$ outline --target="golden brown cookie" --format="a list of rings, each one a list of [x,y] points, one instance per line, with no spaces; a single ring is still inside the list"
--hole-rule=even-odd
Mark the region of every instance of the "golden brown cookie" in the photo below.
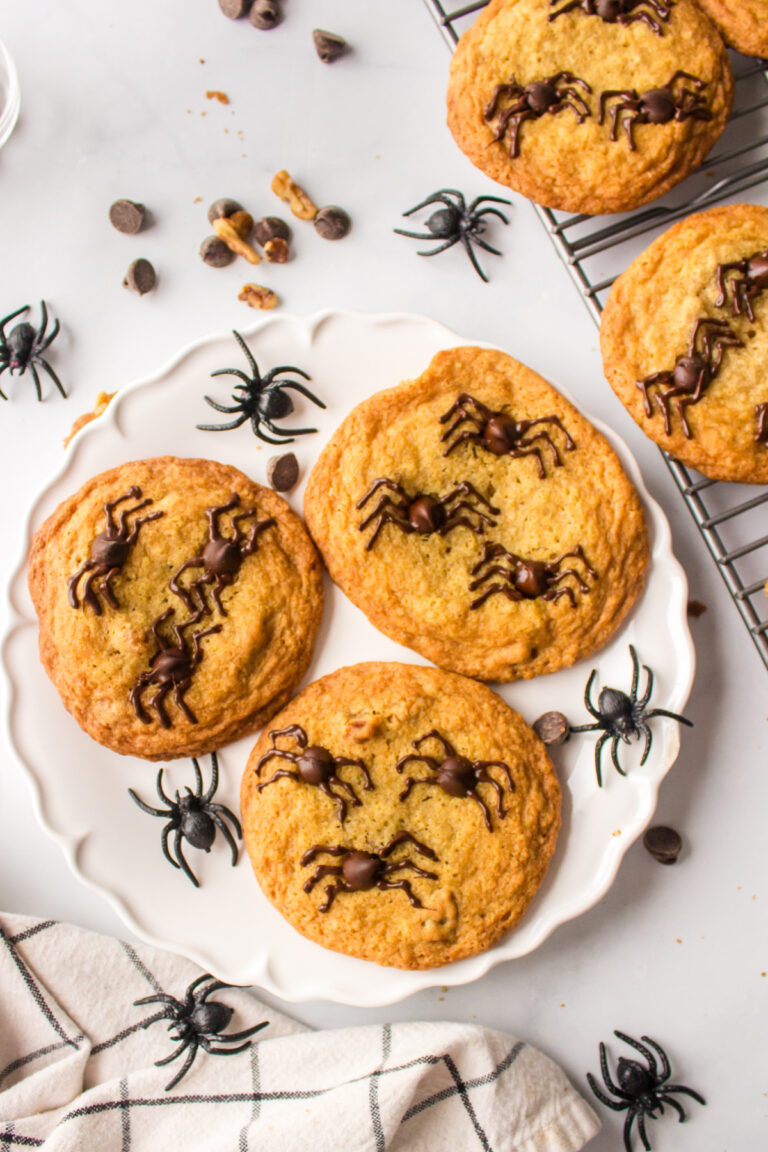
[[[429,668],[387,663],[368,663],[340,669],[305,688],[274,720],[270,734],[262,733],[249,759],[242,781],[242,816],[245,841],[258,882],[267,897],[299,932],[326,947],[396,968],[431,968],[489,949],[519,921],[541,884],[554,850],[560,822],[560,789],[551,762],[534,732],[491,690],[475,681]]]
[[[700,164],[724,128],[732,103],[733,81],[725,47],[717,29],[692,0],[676,0],[674,6],[642,0],[625,15],[629,23],[607,22],[586,5],[546,0],[492,0],[460,40],[452,61],[448,91],[448,125],[460,147],[474,164],[497,181],[548,207],[590,214],[627,211],[663,194]]]
[[[768,483],[768,207],[733,205],[710,209],[679,222],[650,245],[614,284],[602,319],[601,343],[605,373],[612,387],[644,432],[672,455],[712,478],[753,483]]]
[[[768,0],[697,0],[698,3],[716,24],[727,43],[747,56],[768,57]]]
[[[500,351],[461,347],[438,353],[421,377],[366,399],[345,419],[322,452],[308,480],[305,496],[305,519],[334,580],[380,631],[447,669],[483,679],[506,681],[556,671],[592,653],[609,639],[641,592],[649,553],[645,521],[638,497],[610,446],[583,416],[540,376]]]
[[[232,468],[209,460],[164,458],[130,462],[95,477],[56,509],[33,537],[28,584],[40,622],[40,659],[70,712],[89,735],[116,752],[155,759],[202,754],[260,727],[288,700],[307,668],[322,614],[323,594],[319,559],[300,520],[281,497]]]

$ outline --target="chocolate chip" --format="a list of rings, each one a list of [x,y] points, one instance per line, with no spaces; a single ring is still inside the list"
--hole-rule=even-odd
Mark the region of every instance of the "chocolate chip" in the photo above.
[[[243,211],[242,205],[230,198],[221,198],[212,203],[208,210],[208,219],[209,223],[213,224],[214,220],[221,218],[228,218],[237,212]]]
[[[262,30],[268,30],[278,25],[282,20],[282,14],[277,0],[255,0],[249,14],[249,21],[255,27]]]
[[[655,826],[646,831],[643,838],[643,845],[653,857],[660,863],[668,865],[676,862],[682,847],[681,837],[677,831],[667,826]]]
[[[700,617],[703,613],[707,611],[707,606],[703,603],[694,599],[687,602],[687,616],[696,619]]]
[[[291,452],[277,456],[269,458],[267,465],[267,480],[271,487],[278,492],[288,491],[294,487],[298,480],[299,474],[299,467],[297,459],[294,453]]]
[[[540,716],[533,724],[533,729],[545,745],[560,745],[566,742],[570,735],[570,726],[565,715],[557,711],[548,711]]]
[[[148,260],[141,258],[131,262],[123,282],[123,286],[143,295],[155,288],[157,276],[154,267]]]
[[[349,216],[341,207],[331,205],[320,209],[314,220],[315,229],[322,238],[329,240],[337,240],[346,236],[351,229],[351,221]]]
[[[280,218],[273,216],[258,219],[254,227],[254,235],[257,242],[263,246],[272,239],[281,239],[287,241],[290,239],[290,230],[287,224]]]
[[[235,258],[235,253],[228,247],[224,241],[217,236],[211,235],[204,239],[199,250],[202,260],[209,266],[218,268],[229,265]]]
[[[140,231],[146,218],[146,210],[144,206],[126,199],[114,201],[109,210],[109,219],[114,228],[123,234],[134,234]]]
[[[315,29],[312,34],[315,48],[320,60],[325,63],[332,63],[346,52],[347,46],[345,39],[337,34],[319,29]]]
[[[250,6],[251,0],[218,0],[220,8],[224,15],[231,19],[236,19],[241,17],[246,14]]]

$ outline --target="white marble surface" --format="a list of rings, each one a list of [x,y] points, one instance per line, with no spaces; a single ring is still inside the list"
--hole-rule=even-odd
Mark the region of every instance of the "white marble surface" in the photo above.
[[[456,249],[432,261],[415,257],[416,244],[391,235],[401,212],[438,186],[459,187],[471,196],[498,191],[459,154],[444,127],[443,92],[449,54],[419,0],[351,4],[336,0],[285,0],[286,21],[270,34],[224,19],[214,0],[117,3],[0,0],[0,34],[17,62],[22,92],[20,125],[0,155],[0,312],[45,298],[63,322],[51,359],[72,392],[67,402],[52,393],[38,406],[30,379],[7,381],[11,402],[0,407],[3,483],[0,509],[5,579],[21,546],[20,527],[28,501],[58,462],[62,435],[100,389],[113,389],[152,371],[200,334],[247,324],[252,316],[237,299],[245,266],[210,271],[197,257],[208,202],[221,195],[235,196],[259,216],[278,208],[268,185],[278,167],[290,169],[321,203],[340,202],[354,216],[354,232],[334,247],[297,225],[294,261],[267,271],[287,310],[305,314],[327,306],[421,312],[480,339],[498,343],[551,378],[560,379],[627,439],[671,521],[677,552],[707,613],[691,623],[700,663],[679,759],[661,789],[657,817],[682,831],[686,847],[675,868],[661,868],[637,843],[629,850],[611,892],[599,906],[559,930],[533,955],[501,966],[471,987],[419,994],[391,1009],[364,1011],[315,1002],[288,1009],[306,1022],[322,1027],[387,1019],[470,1019],[517,1033],[550,1053],[586,1091],[584,1071],[597,1071],[597,1044],[615,1029],[650,1034],[668,1048],[677,1077],[708,1097],[706,1109],[691,1103],[691,1122],[679,1127],[672,1113],[649,1127],[655,1152],[737,1152],[766,1145],[765,997],[768,986],[764,822],[768,798],[766,673],[657,452],[634,427],[602,378],[596,331],[528,203],[513,195],[510,226],[493,230],[504,258],[485,258],[492,284],[482,285]],[[6,753],[0,783],[0,908],[73,921],[104,932],[127,934],[104,900],[78,883],[35,822],[26,782]],[[118,235],[105,219],[109,202],[122,195],[142,201],[152,209],[154,226],[136,238]],[[153,260],[160,276],[156,291],[142,300],[120,287],[126,267],[138,255]],[[355,51],[329,68],[318,61],[310,44],[315,25],[341,32]],[[620,1119],[602,1109],[606,1125],[589,1152],[612,1152],[620,1146]],[[205,99],[207,88],[228,92],[229,107]]]

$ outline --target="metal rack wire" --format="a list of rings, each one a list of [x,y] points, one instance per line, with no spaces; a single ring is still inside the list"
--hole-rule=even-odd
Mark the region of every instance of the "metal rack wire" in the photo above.
[[[737,199],[748,189],[763,185],[758,193],[768,202],[768,68],[765,63],[733,55],[732,63],[736,80],[736,98],[728,127],[705,164],[682,184],[654,204],[631,213],[607,217],[563,214],[534,204],[537,213],[590,314],[599,327],[603,303],[614,280],[652,239],[688,213],[725,201]],[[718,482],[703,477],[662,451],[663,457],[764,662],[768,668],[768,601],[765,594],[768,572],[768,492],[767,488]],[[479,0],[451,10],[440,0],[424,0],[452,51],[459,37],[489,0]]]

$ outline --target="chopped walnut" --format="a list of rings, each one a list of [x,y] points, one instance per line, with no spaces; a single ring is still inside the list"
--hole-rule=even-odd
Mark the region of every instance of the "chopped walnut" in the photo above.
[[[245,302],[251,307],[263,310],[269,310],[274,308],[278,301],[277,295],[271,290],[265,287],[251,283],[244,285],[238,297],[240,300]]]
[[[287,202],[293,215],[302,220],[313,220],[318,212],[318,208],[300,186],[294,182],[287,170],[281,170],[274,176],[271,187],[274,193],[282,200]]]
[[[233,252],[244,257],[250,263],[255,265],[261,262],[261,257],[240,235],[235,225],[227,217],[221,217],[214,220],[212,226],[217,236],[224,241]]]
[[[363,742],[375,736],[381,727],[381,717],[374,715],[350,720],[347,724],[345,731],[345,736],[350,739],[356,742]]]

